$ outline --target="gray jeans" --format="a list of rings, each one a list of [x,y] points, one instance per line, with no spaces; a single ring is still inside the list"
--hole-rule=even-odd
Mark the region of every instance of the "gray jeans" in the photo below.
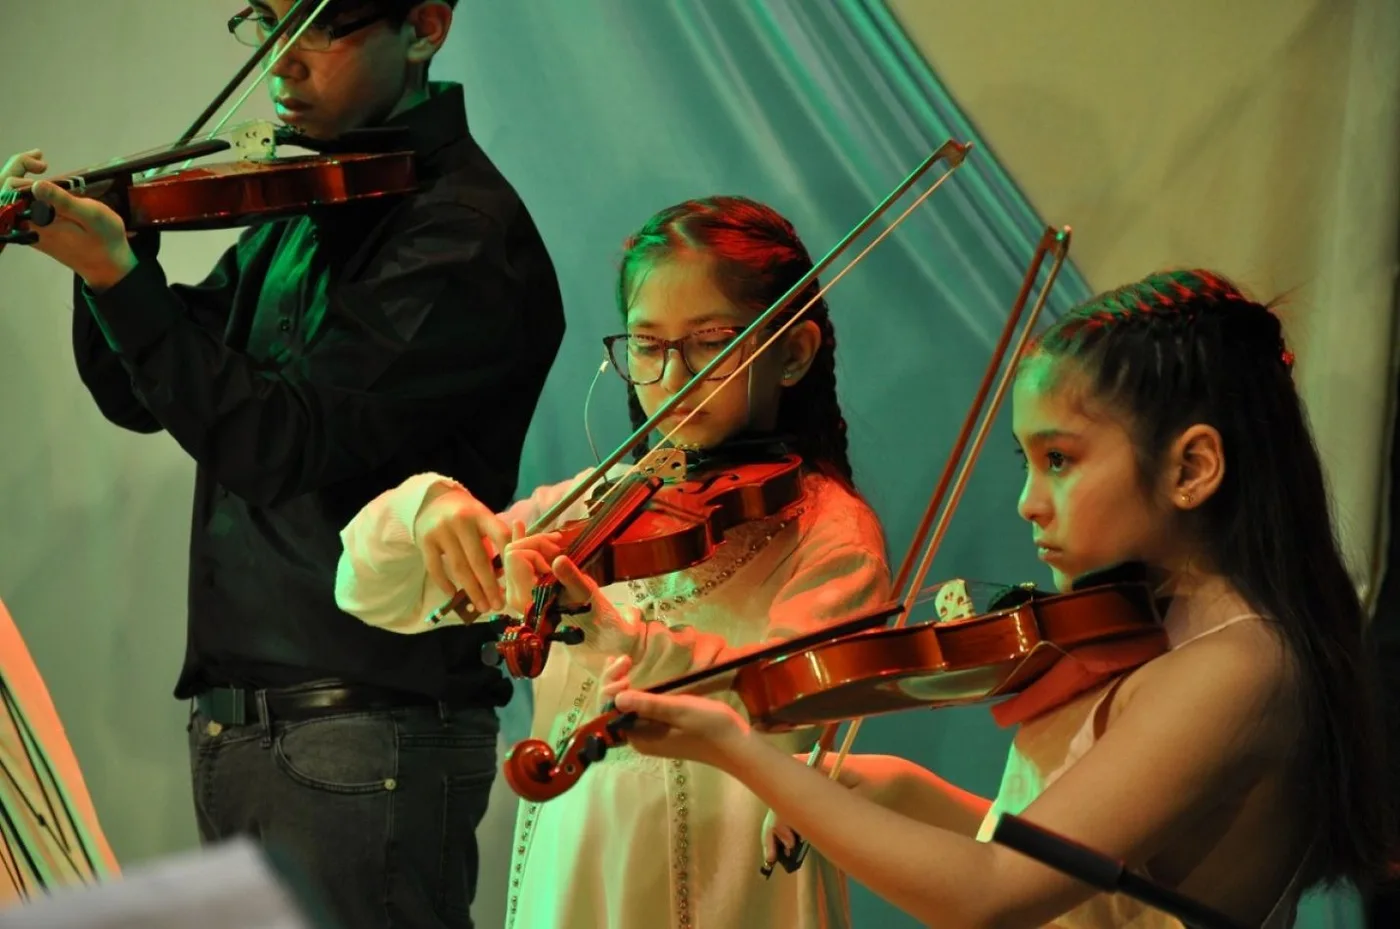
[[[220,726],[195,712],[188,727],[195,808],[201,839],[207,842],[248,834],[287,859],[305,877],[344,929],[473,929],[469,910],[476,890],[479,855],[474,831],[485,814],[495,770],[498,720],[491,708],[457,710],[425,707],[338,715],[292,722],[262,719],[235,726]]]

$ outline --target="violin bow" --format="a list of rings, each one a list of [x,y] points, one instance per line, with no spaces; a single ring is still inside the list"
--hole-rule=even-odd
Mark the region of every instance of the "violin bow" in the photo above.
[[[178,151],[200,133],[205,124],[234,92],[238,86],[263,60],[277,43],[288,31],[295,30],[289,40],[272,56],[255,79],[214,126],[205,137],[205,141],[213,140],[238,110],[267,77],[275,66],[333,0],[297,0],[286,16],[281,19],[260,45],[194,121],[171,147],[172,151]],[[157,176],[169,167],[172,161],[154,168],[147,174],[148,178]],[[188,156],[181,168],[188,167],[202,152]],[[303,11],[313,7],[305,16],[300,16]]]
[[[1068,254],[1072,231],[1067,225],[1058,230],[1047,226],[1038,242],[989,363],[924,512],[923,518],[903,559],[892,589],[903,592],[902,605],[891,628],[905,626],[966,486],[969,477],[1003,401],[1007,389],[1053,285]],[[1047,256],[1053,260],[1018,340],[1010,362],[1005,367],[989,406],[983,410],[987,397]],[[835,781],[859,731],[862,719],[852,720],[828,774]],[[808,850],[807,841],[799,836],[793,848],[779,853],[777,863],[790,873],[800,867]],[[838,724],[825,726],[807,761],[812,768],[820,764],[833,741]],[[765,862],[760,872],[770,877],[774,863]],[[974,438],[972,429],[980,413],[981,419]],[[962,465],[954,481],[954,470],[961,459]],[[964,459],[970,440],[973,447]],[[922,548],[915,571],[915,558]]]
[[[273,57],[256,79],[211,132],[210,137],[216,134],[289,49],[297,42],[302,34],[333,0],[297,0],[286,16],[281,19],[261,44],[176,142],[176,148],[193,139],[218,109],[233,93],[237,87],[258,65],[283,35],[295,26],[296,30],[291,39]],[[314,5],[315,9],[301,20],[297,16],[305,9]]]
[[[791,315],[664,436],[641,460],[630,465],[597,503],[605,503],[624,478],[639,470],[655,473],[674,466],[674,456],[684,453],[671,444],[675,435],[723,388],[747,372],[748,368],[834,286],[892,232],[946,181],[965,159],[973,145],[949,139],[933,152],[820,260],[649,417],[632,434],[527,529],[527,534],[534,534],[551,525],[632,449],[636,448],[671,411],[695,393],[711,374],[745,346],[751,335],[762,332],[774,318],[787,311],[803,292],[912,186],[939,161],[947,163],[943,174],[858,254]],[[425,621],[438,625],[451,611],[463,615],[470,605],[465,592],[459,591]]]

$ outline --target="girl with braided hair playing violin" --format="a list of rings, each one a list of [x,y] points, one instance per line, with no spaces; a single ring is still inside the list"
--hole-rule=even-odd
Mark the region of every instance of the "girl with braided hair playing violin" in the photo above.
[[[1250,926],[1289,927],[1300,892],[1317,881],[1368,880],[1381,867],[1388,837],[1361,607],[1335,541],[1319,458],[1303,414],[1277,317],[1213,272],[1181,271],[1154,275],[1096,298],[1059,320],[1027,353],[1015,374],[1013,429],[1028,471],[1018,507],[1059,590],[1086,573],[1122,562],[1144,562],[1168,603],[1161,615],[1165,641],[1153,655],[1066,656],[1040,681],[993,709],[1002,724],[1019,724],[999,794],[992,802],[962,792],[915,765],[884,757],[854,756],[837,784],[756,736],[734,707],[705,697],[657,695],[636,690],[624,656],[604,676],[618,709],[641,718],[628,739],[639,752],[706,763],[744,782],[831,861],[900,908],[941,929],[1029,927],[1158,929],[1180,923],[1127,897],[1107,896],[988,839],[999,813],[1012,813],[1113,857]]]
[[[823,300],[729,385],[706,384],[659,426],[667,431],[705,398],[705,406],[672,439],[684,447],[711,449],[743,436],[783,436],[804,465],[802,499],[776,516],[735,526],[713,557],[691,568],[656,578],[599,587],[561,554],[556,533],[521,537],[578,479],[540,488],[501,514],[493,514],[458,484],[438,474],[420,474],[368,504],[346,528],[338,587],[340,606],[369,624],[407,633],[432,629],[423,619],[460,588],[480,611],[527,608],[535,580],[551,568],[563,586],[563,604],[592,602],[592,610],[568,619],[585,632],[582,644],[555,647],[535,683],[532,735],[556,747],[603,707],[599,676],[613,657],[628,656],[635,679],[650,683],[708,667],[766,641],[792,637],[885,601],[890,586],[883,537],[876,515],[854,491],[835,379],[835,336]],[[758,859],[766,806],[738,781],[711,767],[644,756],[624,746],[614,751],[571,791],[545,803],[520,804],[510,877],[507,926],[522,929],[586,926],[613,929],[767,926],[840,927],[850,923],[843,875],[816,855],[793,877],[764,881]],[[683,202],[659,212],[625,243],[616,298],[625,333],[605,339],[614,369],[628,383],[634,429],[814,266],[792,226],[770,207],[737,196]],[[779,755],[809,750],[817,735],[812,729],[769,738]],[[504,550],[504,591],[491,566],[493,552]],[[752,348],[738,351],[711,379],[733,371]],[[582,501],[560,515],[560,522],[586,515]]]

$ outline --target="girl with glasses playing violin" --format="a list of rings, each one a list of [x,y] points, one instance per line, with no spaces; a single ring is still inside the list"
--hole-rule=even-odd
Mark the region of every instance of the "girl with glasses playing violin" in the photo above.
[[[574,481],[543,487],[498,515],[446,476],[421,474],[367,505],[345,529],[338,598],[343,609],[369,623],[404,633],[430,629],[423,618],[460,588],[480,611],[527,608],[535,581],[552,569],[569,604],[591,603],[591,610],[568,618],[584,631],[583,643],[557,649],[535,682],[534,736],[556,745],[602,708],[599,676],[612,658],[627,656],[638,680],[656,681],[706,667],[762,642],[795,636],[884,600],[889,584],[882,532],[875,515],[854,491],[835,379],[835,337],[824,300],[723,388],[717,378],[734,371],[751,349],[738,351],[658,427],[667,432],[690,416],[672,439],[684,448],[715,449],[741,437],[779,436],[803,461],[802,499],[773,516],[734,527],[714,556],[687,570],[600,588],[561,553],[558,537],[547,532],[523,538],[524,524],[533,523],[573,486]],[[513,852],[507,926],[518,927],[594,926],[615,929],[704,926],[844,926],[850,923],[843,877],[815,855],[796,876],[769,882],[760,877],[758,855],[766,807],[738,781],[710,767],[646,757],[623,747],[576,790],[542,804],[521,803]],[[634,428],[640,425],[814,266],[792,226],[769,207],[735,196],[681,202],[653,216],[626,244],[617,287],[618,311],[627,331],[605,340],[614,369],[627,381]],[[811,729],[770,739],[780,755],[811,749],[816,736]],[[503,550],[504,590],[490,562]],[[560,519],[586,515],[582,501]]]
[[[836,783],[762,739],[731,705],[706,697],[647,694],[622,655],[604,677],[618,709],[641,717],[628,740],[641,753],[708,764],[751,787],[784,821],[845,871],[917,918],[941,929],[996,927],[1179,927],[1178,921],[1126,897],[1104,895],[989,839],[999,813],[1012,813],[1112,857],[1250,926],[1289,927],[1300,892],[1314,882],[1373,877],[1384,861],[1388,836],[1360,604],[1333,537],[1322,473],[1275,314],[1213,273],[1186,271],[1156,274],[1080,305],[1043,335],[1019,364],[1013,392],[1013,430],[1028,471],[1018,507],[1061,591],[1075,578],[1120,562],[1144,562],[1168,602],[1161,616],[1165,642],[1147,655],[1111,649],[1052,669],[1058,692],[1034,684],[992,710],[1002,724],[1020,723],[998,797],[987,802],[898,759],[854,756]]]

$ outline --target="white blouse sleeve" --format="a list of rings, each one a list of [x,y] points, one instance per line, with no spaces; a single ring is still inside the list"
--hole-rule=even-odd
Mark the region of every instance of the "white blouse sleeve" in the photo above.
[[[412,476],[398,486],[384,492],[364,506],[340,533],[343,549],[337,568],[335,591],[337,607],[365,623],[399,633],[421,633],[437,628],[426,619],[449,599],[430,578],[415,533],[416,519],[426,504],[449,489],[465,489],[452,479],[433,472]],[[541,487],[500,514],[507,523],[518,520],[529,526],[557,502],[589,472],[585,471],[571,480]],[[586,515],[586,500],[580,497],[560,518],[560,522]],[[462,623],[455,614],[449,614],[442,625]]]

